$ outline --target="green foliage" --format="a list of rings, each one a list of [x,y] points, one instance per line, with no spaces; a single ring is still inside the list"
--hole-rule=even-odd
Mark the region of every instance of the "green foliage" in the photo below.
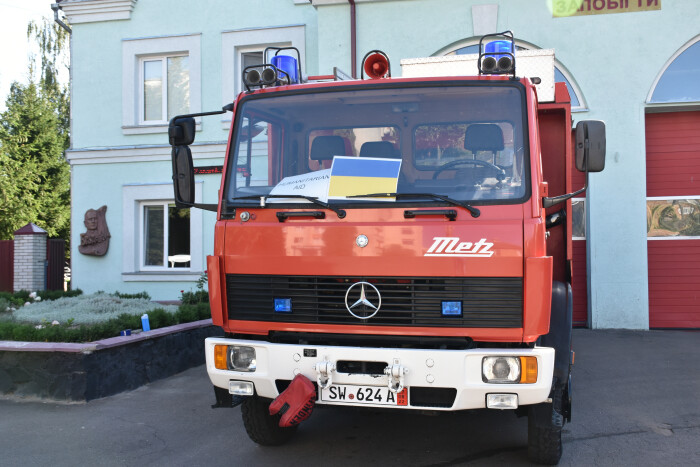
[[[208,291],[203,288],[208,283],[208,277],[206,273],[203,273],[196,282],[196,286],[197,290],[193,292],[191,291],[181,291],[181,303],[188,305],[194,305],[200,303],[209,303],[209,296]]]
[[[13,307],[22,306],[27,302],[33,302],[34,300],[30,298],[30,292],[26,290],[21,290],[13,293],[0,291],[0,300],[6,300]],[[56,300],[63,297],[75,297],[80,295],[84,292],[80,289],[79,289],[65,291],[57,290],[49,290],[37,291],[36,294],[41,300],[46,301]],[[0,311],[2,311],[6,308],[0,307]]]
[[[145,291],[137,293],[130,294],[128,293],[121,293],[117,291],[113,295],[119,298],[126,299],[139,299],[150,300],[150,295]]]
[[[209,298],[208,291],[204,290],[205,291],[200,290],[193,292],[182,292],[181,299],[182,304],[191,305],[202,303],[208,303]]]
[[[37,323],[57,321],[63,323],[72,318],[76,324],[91,324],[105,322],[125,313],[139,317],[145,313],[150,313],[154,310],[159,308],[172,314],[178,310],[176,306],[163,306],[142,298],[121,298],[117,296],[103,293],[83,295],[75,297],[66,297],[50,302],[35,302],[20,308],[13,312],[13,318],[19,322]]]
[[[13,232],[29,222],[33,222],[47,231],[49,236],[69,240],[70,216],[69,181],[69,167],[62,154],[69,147],[69,111],[68,88],[58,82],[58,67],[62,67],[63,52],[68,44],[66,32],[46,19],[42,24],[30,23],[28,30],[28,38],[35,40],[40,47],[40,57],[30,61],[28,84],[13,83],[6,101],[7,110],[0,115],[0,239],[11,239]]]
[[[141,328],[141,316],[124,313],[112,319],[102,322],[89,325],[74,326],[71,319],[62,324],[53,326],[45,321],[39,330],[36,324],[25,323],[0,319],[0,340],[8,340],[38,342],[89,342],[118,336],[121,331],[126,329],[137,330]],[[183,305],[174,313],[170,313],[158,307],[148,313],[152,329],[210,318],[210,310],[207,303],[200,303],[196,305]]]

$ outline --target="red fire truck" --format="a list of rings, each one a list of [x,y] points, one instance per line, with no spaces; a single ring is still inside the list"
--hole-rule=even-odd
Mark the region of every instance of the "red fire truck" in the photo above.
[[[572,131],[569,95],[564,85],[553,81],[553,59],[515,51],[512,32],[482,37],[478,55],[403,61],[403,78],[392,78],[388,56],[374,50],[363,60],[362,79],[338,79],[343,73],[304,79],[293,50],[266,49],[264,64],[242,70],[247,90],[221,111],[175,117],[169,125],[177,206],[216,210],[214,253],[207,260],[212,322],[225,330],[225,337],[206,339],[206,365],[220,407],[242,403],[243,422],[252,440],[264,446],[287,442],[315,404],[439,412],[489,408],[528,416],[529,459],[553,465],[561,458],[561,427],[571,419],[572,233],[570,198],[586,189],[572,190],[572,167],[587,173],[603,170],[605,157],[605,127],[601,121],[580,121]],[[191,145],[195,132],[194,117],[227,112],[234,113],[217,206],[195,203]],[[312,388],[301,405],[286,396],[298,380]]]

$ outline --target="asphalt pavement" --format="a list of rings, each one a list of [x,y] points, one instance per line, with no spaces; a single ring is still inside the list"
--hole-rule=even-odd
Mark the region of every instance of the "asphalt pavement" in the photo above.
[[[0,400],[0,466],[128,466],[139,465],[174,466],[249,466],[371,465],[392,466],[527,465],[527,419],[515,417],[512,412],[483,410],[432,415],[409,412],[384,412],[318,407],[289,444],[274,448],[262,448],[249,441],[241,422],[240,408],[211,410],[215,398],[203,365],[130,392],[81,404],[63,404],[35,401]],[[560,465],[588,466],[592,465],[639,466],[678,465],[700,465],[700,331],[606,331],[574,330],[575,349],[573,419],[563,430],[564,453]]]

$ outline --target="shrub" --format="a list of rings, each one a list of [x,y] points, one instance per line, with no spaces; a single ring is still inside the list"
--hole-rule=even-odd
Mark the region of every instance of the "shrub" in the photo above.
[[[176,313],[177,307],[173,306],[165,306],[154,303],[142,298],[120,298],[116,296],[103,293],[89,294],[75,297],[66,297],[50,302],[39,302],[24,306],[12,313],[14,319],[22,322],[39,323],[43,321],[64,323],[71,318],[77,324],[91,324],[108,321],[122,314],[135,315],[139,317],[145,313],[149,313],[153,310],[159,308],[170,313]]]
[[[149,294],[145,291],[137,293],[129,294],[131,293],[121,293],[117,291],[113,295],[119,298],[126,299],[139,299],[150,300],[151,298]]]
[[[88,342],[118,336],[120,331],[126,329],[137,330],[141,328],[141,315],[145,312],[141,309],[133,309],[128,312],[124,312],[124,308],[134,304],[131,302],[143,302],[143,299],[122,299],[113,295],[101,293],[71,298],[63,298],[55,301],[50,305],[61,305],[62,301],[83,302],[87,300],[95,301],[95,295],[100,302],[105,296],[114,301],[120,301],[123,306],[105,320],[105,315],[100,315],[103,321],[84,324],[73,324],[73,319],[64,317],[57,319],[61,324],[52,326],[50,322],[54,321],[44,315],[35,321],[28,322],[12,318],[12,314],[8,313],[6,319],[0,319],[0,340],[56,342]],[[192,305],[181,305],[180,307],[164,306],[153,303],[147,302],[151,307],[147,312],[152,329],[210,318],[210,309],[208,303],[199,303]],[[23,307],[21,311],[34,311],[46,305],[42,302]],[[25,312],[24,317],[29,316]]]
[[[193,292],[182,292],[181,301],[183,304],[192,305],[199,303],[208,303],[209,299],[208,291],[204,290],[200,290]]]

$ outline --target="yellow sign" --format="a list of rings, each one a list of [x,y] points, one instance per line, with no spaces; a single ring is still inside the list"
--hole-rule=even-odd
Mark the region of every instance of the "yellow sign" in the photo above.
[[[604,14],[636,12],[661,10],[661,0],[549,0],[551,7],[553,17],[559,17],[580,16]]]

